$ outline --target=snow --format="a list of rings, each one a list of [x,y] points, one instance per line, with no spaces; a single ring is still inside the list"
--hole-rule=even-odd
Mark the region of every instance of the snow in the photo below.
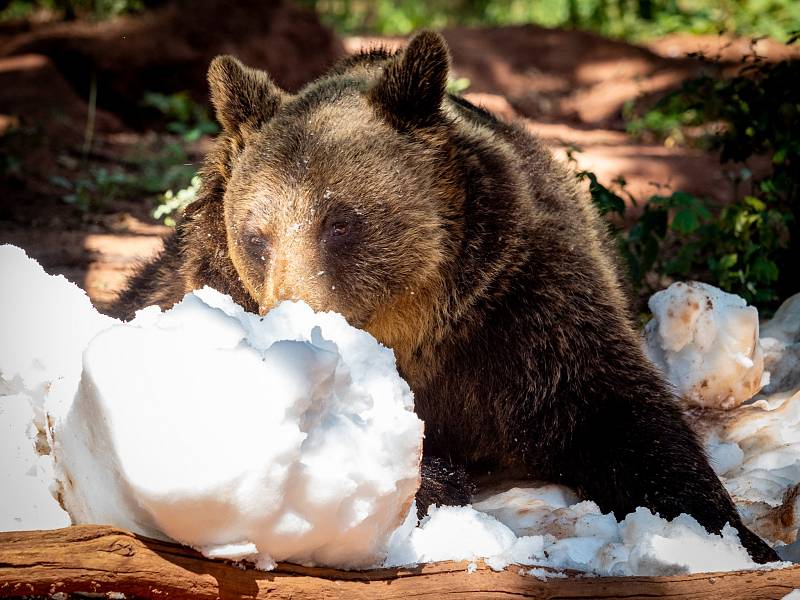
[[[539,488],[515,488],[494,494],[471,506],[459,507],[432,507],[417,527],[394,541],[385,566],[412,566],[420,563],[445,560],[474,560],[480,558],[492,569],[501,570],[512,564],[551,568],[556,571],[567,569],[602,576],[648,575],[653,576],[760,568],[741,545],[736,530],[726,525],[721,535],[708,534],[692,517],[684,514],[669,522],[641,507],[618,523],[612,514],[603,514],[593,501],[574,502],[574,494],[568,489],[552,485]]]
[[[48,413],[59,412],[70,400],[81,371],[81,353],[90,339],[98,332],[117,321],[96,312],[85,292],[61,276],[50,276],[20,248],[4,244],[0,249],[0,270],[4,289],[0,299],[0,339],[14,341],[0,345],[0,392],[7,394],[24,392],[29,395],[37,411],[42,410],[46,397],[48,401]]]
[[[522,570],[520,574],[526,574],[534,577],[542,581],[546,581],[549,579],[561,579],[569,577],[566,573],[540,568],[534,568],[526,570]]]
[[[0,490],[0,530],[20,530],[63,527],[70,523],[68,515],[59,505],[50,490],[54,484],[52,459],[48,456],[51,440],[46,414],[54,419],[64,414],[77,388],[81,367],[81,352],[93,335],[117,321],[96,312],[85,292],[62,277],[49,275],[20,248],[3,244],[0,248],[0,278],[3,282],[3,292],[0,296],[0,439]]]
[[[752,403],[718,415],[717,419],[705,425],[707,449],[717,473],[736,503],[745,524],[762,537],[772,542],[792,543],[796,540],[800,521],[800,391],[794,394],[784,393],[758,399]]]
[[[781,306],[771,320],[763,325],[760,340],[764,353],[765,368],[770,371],[770,382],[765,387],[764,391],[771,394],[800,388],[800,292],[786,300]]]
[[[0,334],[4,341],[0,353],[0,484],[14,493],[0,495],[0,530],[62,527],[71,521],[109,523],[148,536],[178,541],[196,547],[208,557],[247,561],[267,570],[278,560],[346,568],[413,565],[437,560],[465,560],[473,573],[479,560],[497,571],[513,564],[534,578],[563,577],[565,568],[591,575],[663,575],[756,568],[730,527],[712,536],[685,514],[669,522],[641,507],[619,522],[567,488],[550,484],[483,491],[468,507],[433,506],[418,524],[413,499],[418,484],[422,424],[413,412],[412,392],[396,372],[393,353],[334,313],[315,313],[304,303],[285,302],[262,318],[245,312],[227,297],[207,288],[191,294],[169,312],[150,306],[126,324],[98,314],[80,289],[60,277],[51,277],[17,248],[0,246],[0,267],[9,291],[0,301]],[[800,470],[800,395],[788,390],[736,407],[741,398],[734,377],[755,378],[758,347],[745,339],[759,332],[743,302],[698,284],[685,284],[686,289],[653,300],[654,315],[663,319],[648,327],[648,342],[673,380],[697,392],[691,368],[715,379],[724,393],[697,396],[702,405],[728,408],[701,428],[713,463],[750,527],[776,545],[785,559],[800,559],[796,540]],[[798,338],[793,319],[780,312],[764,327],[782,347],[770,359],[781,369]],[[691,305],[710,298],[715,308],[704,311]],[[52,494],[60,495],[69,517]],[[689,310],[686,322],[676,311]]]
[[[36,430],[34,424],[35,415],[28,398],[20,393],[0,398],[0,485],[0,531],[26,530],[36,528],[47,529],[64,527],[70,524],[69,515],[58,505],[49,488],[54,480],[52,462],[47,456],[39,456],[35,449]]]
[[[704,283],[675,283],[664,291],[654,294],[649,303],[654,316],[644,331],[647,352],[677,389],[689,407],[697,406],[721,410],[711,414],[691,413],[701,433],[713,467],[736,503],[745,524],[762,537],[774,544],[791,544],[795,542],[800,522],[800,294],[791,297],[779,308],[772,320],[759,325],[757,311],[741,299]],[[798,556],[793,550],[778,548],[786,556]],[[762,394],[753,397],[764,382]]]
[[[764,358],[759,341],[758,312],[741,298],[709,285],[697,282],[678,282],[652,296],[648,304],[654,317],[645,327],[645,347],[650,359],[659,366],[687,403],[703,407],[730,408],[740,405],[757,393],[768,380],[762,380]]]
[[[339,314],[316,314],[304,303],[286,301],[263,318],[245,312],[228,297],[207,288],[191,294],[169,311],[144,310],[129,324],[114,326],[94,337],[84,353],[81,386],[67,417],[55,427],[55,455],[66,508],[77,522],[114,524],[152,537],[173,539],[192,546],[213,558],[246,559],[267,567],[277,560],[354,569],[379,564],[385,555],[388,538],[406,516],[418,485],[423,423],[415,416],[410,388],[396,373],[393,354],[365,333],[349,326]]]

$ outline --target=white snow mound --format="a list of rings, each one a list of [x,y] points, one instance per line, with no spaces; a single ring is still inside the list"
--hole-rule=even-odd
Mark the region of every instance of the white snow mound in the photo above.
[[[654,317],[645,327],[645,346],[650,359],[662,369],[668,379],[688,403],[699,406],[729,409],[736,407],[756,394],[768,380],[768,376],[762,379],[764,358],[759,341],[758,311],[738,296],[724,292],[710,285],[697,282],[678,282],[652,296],[648,303]]]
[[[277,560],[351,568],[378,565],[385,557],[389,537],[407,515],[418,486],[423,425],[414,413],[411,391],[396,371],[393,353],[334,313],[316,314],[304,303],[285,302],[262,318],[243,311],[229,298],[207,287],[192,294],[166,313],[154,307],[139,312],[134,320],[99,333],[83,354],[83,379],[68,416],[55,428],[55,455],[65,505],[76,522],[113,524],[153,537],[167,537],[197,548],[209,557],[251,560],[268,569]]]
[[[710,534],[693,518],[684,513],[670,522],[640,507],[620,522],[611,514],[605,514],[591,501],[577,502],[572,490],[552,484],[537,488],[514,488],[491,495],[469,507],[432,507],[416,529],[408,528],[402,536],[398,530],[387,560],[387,566],[401,566],[441,560],[474,560],[481,557],[491,569],[500,570],[511,564],[573,570],[601,576],[619,576],[642,575],[653,576],[760,568],[741,545],[736,530],[727,525],[720,535]]]
[[[0,491],[0,530],[31,530],[64,527],[70,524],[69,516],[60,506],[51,492],[54,483],[47,414],[52,421],[66,412],[76,391],[81,371],[81,353],[88,342],[98,332],[118,322],[95,311],[84,291],[61,276],[50,276],[18,247],[3,244],[0,248],[0,279],[3,283],[3,292],[0,296]]]

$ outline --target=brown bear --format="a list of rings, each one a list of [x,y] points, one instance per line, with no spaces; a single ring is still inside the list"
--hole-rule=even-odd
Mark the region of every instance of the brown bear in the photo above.
[[[231,56],[216,57],[209,70],[212,101],[223,129],[202,170],[202,188],[158,258],[141,269],[118,300],[115,313],[125,317],[148,303],[169,307],[193,289],[208,285],[228,294],[248,310],[265,312],[284,299],[302,299],[318,311],[335,310],[395,351],[398,368],[415,393],[416,410],[426,424],[425,457],[419,504],[468,499],[469,481],[524,477],[563,483],[619,518],[642,505],[670,519],[685,511],[714,533],[730,522],[756,561],[777,560],[776,552],[745,527],[683,415],[672,390],[646,358],[629,315],[614,254],[601,219],[573,177],[533,136],[446,92],[449,50],[438,33],[422,32],[397,54],[376,50],[349,58],[293,96],[277,88],[264,72],[245,67]]]

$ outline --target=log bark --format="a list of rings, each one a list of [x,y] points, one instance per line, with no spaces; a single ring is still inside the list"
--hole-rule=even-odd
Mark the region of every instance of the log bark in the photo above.
[[[282,563],[269,572],[241,568],[228,562],[208,560],[189,548],[136,536],[122,530],[105,526],[76,526],[60,530],[0,533],[0,597],[46,594],[61,592],[123,593],[129,598],[285,599],[438,598],[469,598],[604,599],[623,598],[627,600],[651,598],[657,596],[687,600],[779,599],[800,586],[800,566],[768,571],[748,571],[663,577],[598,578],[574,576],[543,581],[521,573],[521,567],[510,567],[497,573],[481,565],[474,573],[467,573],[467,562],[436,563],[413,569],[386,569],[356,572],[306,567]]]

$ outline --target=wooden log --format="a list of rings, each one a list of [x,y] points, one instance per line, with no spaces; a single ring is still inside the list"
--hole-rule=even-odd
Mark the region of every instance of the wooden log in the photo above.
[[[800,565],[784,569],[767,571],[747,571],[662,577],[599,578],[574,576],[541,581],[524,573],[520,567],[510,567],[497,573],[481,565],[473,574],[467,571],[467,562],[434,563],[413,569],[387,569],[364,571],[344,571],[322,568],[311,568],[282,563],[269,572],[241,568],[228,562],[207,560],[193,550],[177,545],[139,537],[122,530],[105,526],[76,526],[59,530],[0,533],[0,597],[76,592],[123,593],[129,598],[272,599],[450,598],[625,599],[651,599],[658,596],[686,600],[779,599],[800,586]]]

